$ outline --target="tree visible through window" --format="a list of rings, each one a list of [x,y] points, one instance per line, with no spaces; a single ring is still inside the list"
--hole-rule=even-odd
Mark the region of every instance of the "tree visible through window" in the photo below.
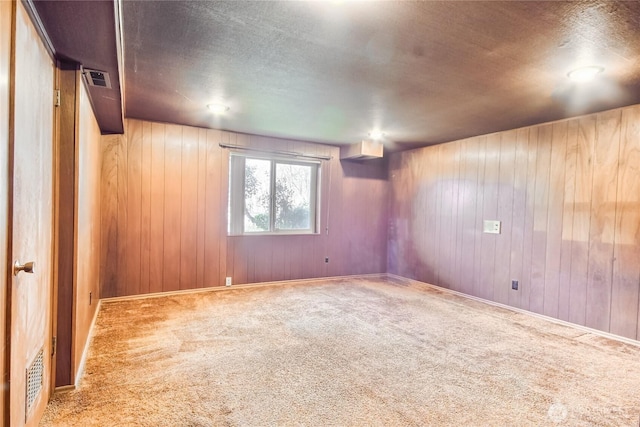
[[[229,230],[231,234],[294,232],[309,233],[315,232],[318,164],[294,161],[247,157],[232,154],[230,171],[229,220]]]

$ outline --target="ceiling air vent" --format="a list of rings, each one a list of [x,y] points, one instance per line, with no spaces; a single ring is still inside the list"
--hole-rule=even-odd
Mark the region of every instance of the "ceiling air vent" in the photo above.
[[[84,68],[83,72],[90,86],[101,87],[111,89],[111,84],[110,79],[108,73],[103,71],[95,70]]]

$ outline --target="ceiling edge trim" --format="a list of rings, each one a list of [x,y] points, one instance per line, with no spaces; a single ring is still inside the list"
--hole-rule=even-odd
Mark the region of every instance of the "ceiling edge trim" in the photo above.
[[[40,17],[38,13],[32,0],[21,0],[21,4],[22,3],[36,30],[42,41],[44,46],[48,53],[54,63],[57,63],[57,53]]]
[[[123,21],[123,7],[122,0],[114,0],[114,7],[115,34],[116,38],[116,51],[118,74],[119,80],[120,102],[120,114],[124,133],[125,109],[125,89],[124,66],[124,36],[122,23]]]

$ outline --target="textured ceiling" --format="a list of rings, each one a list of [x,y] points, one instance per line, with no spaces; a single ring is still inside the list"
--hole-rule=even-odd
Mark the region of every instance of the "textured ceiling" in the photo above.
[[[123,7],[125,115],[129,117],[337,144],[358,142],[373,128],[380,128],[387,134],[386,149],[396,150],[442,142],[633,104],[640,102],[640,2],[478,2],[369,2],[365,1],[255,2],[125,1]],[[596,81],[580,86],[570,82],[565,74],[576,66],[591,64],[606,68]],[[224,116],[214,116],[205,105],[220,101],[231,108]],[[90,43],[90,39],[81,35],[75,43]],[[93,38],[110,36],[93,32]]]

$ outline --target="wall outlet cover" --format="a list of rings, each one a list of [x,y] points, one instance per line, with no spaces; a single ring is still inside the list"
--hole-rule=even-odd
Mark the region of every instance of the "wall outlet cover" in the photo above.
[[[225,282],[225,286],[231,286],[232,284],[232,277],[226,277]]]

